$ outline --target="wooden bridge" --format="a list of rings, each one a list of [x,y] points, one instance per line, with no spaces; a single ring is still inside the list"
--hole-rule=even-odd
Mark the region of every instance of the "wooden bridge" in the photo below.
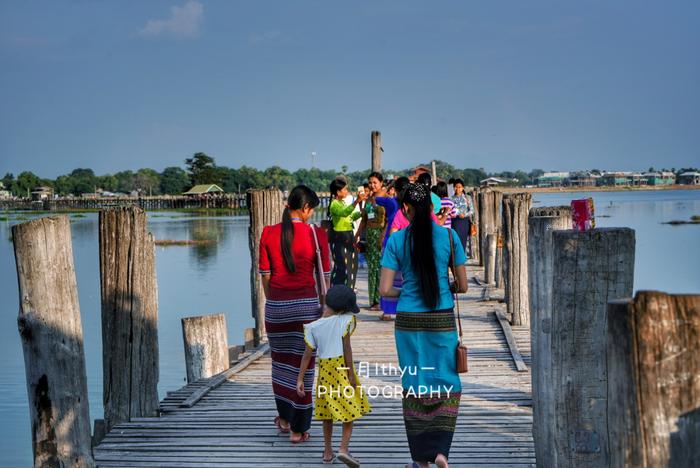
[[[271,362],[268,352],[254,360],[254,352],[247,367],[245,361],[219,385],[205,393],[205,382],[199,381],[172,392],[161,402],[161,416],[157,418],[141,418],[115,426],[93,451],[97,465],[105,467],[203,467],[207,466],[238,467],[307,467],[322,466],[323,435],[320,422],[313,421],[310,440],[297,446],[290,443],[286,435],[278,433],[272,421],[276,413],[270,380]],[[495,301],[482,301],[485,289],[472,278],[483,275],[481,268],[469,266],[470,291],[461,297],[462,321],[469,350],[470,372],[462,375],[463,391],[457,427],[450,455],[451,467],[498,466],[532,466],[535,462],[532,428],[529,359],[530,354],[529,329],[508,326],[497,318],[505,306]],[[400,398],[378,397],[371,400],[372,412],[356,423],[350,449],[365,467],[381,467],[404,466],[410,459],[403,422]],[[393,333],[394,323],[379,321],[377,313],[364,310],[359,314],[359,325],[352,339],[355,361],[398,365]],[[360,377],[364,385],[399,385],[400,376],[377,375],[372,368],[369,379]],[[366,280],[361,276],[358,281],[360,305],[367,302]],[[195,393],[206,394],[191,407],[182,406]],[[340,426],[334,432],[336,449],[339,443]]]

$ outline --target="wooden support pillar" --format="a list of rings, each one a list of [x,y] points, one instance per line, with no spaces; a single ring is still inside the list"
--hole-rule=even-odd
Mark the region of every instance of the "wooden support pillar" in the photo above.
[[[381,137],[381,133],[375,130],[371,132],[371,172],[381,172],[381,160],[382,152]]]
[[[553,232],[553,276],[556,282],[552,296],[551,354],[552,358],[552,396],[554,404],[553,435],[557,467],[594,467],[609,466],[610,456],[608,429],[606,418],[608,409],[606,344],[607,328],[607,303],[612,300],[632,296],[635,247],[635,232],[628,228],[607,228],[580,232],[570,230]]]
[[[147,218],[144,210],[134,206],[99,211],[99,246],[103,363],[103,394],[105,429],[107,433],[117,424],[128,421],[132,418],[157,416],[159,405],[157,387],[159,375],[158,328],[158,307],[154,237],[147,230]]]
[[[608,428],[610,436],[611,467],[700,467],[700,369],[700,295],[670,295],[660,292],[644,291],[638,293],[633,300],[612,301],[608,307],[607,353],[608,375]]]
[[[500,228],[495,230],[496,244],[495,263],[494,267],[494,271],[495,287],[499,289],[504,288],[504,282],[503,259],[503,237]],[[509,321],[511,320],[509,316]]]
[[[247,190],[246,195],[246,204],[249,209],[250,226],[249,231],[249,246],[251,258],[251,270],[250,274],[252,315],[255,321],[255,346],[259,345],[265,338],[264,316],[265,298],[258,269],[259,257],[259,244],[263,228],[268,225],[273,225],[281,222],[284,206],[283,193],[277,189],[267,189],[265,190]]]
[[[556,467],[554,456],[553,426],[552,373],[551,344],[551,306],[553,282],[553,256],[552,231],[571,229],[571,210],[559,216],[532,216],[534,209],[530,209],[528,243],[528,277],[530,310],[531,354],[532,358],[531,375],[533,410],[533,436],[535,443],[536,458],[539,467]]]
[[[218,374],[229,368],[229,353],[225,318],[224,313],[204,316],[187,317],[181,319],[184,346],[187,381],[189,383]]]
[[[530,318],[528,292],[528,220],[529,212],[532,202],[532,194],[524,192],[504,195],[502,208],[503,232],[504,237],[503,262],[505,297],[508,315],[511,319],[511,324],[529,326]]]
[[[91,435],[83,338],[71,239],[70,222],[67,216],[36,219],[12,227],[20,300],[18,326],[24,354],[34,462],[35,467],[55,466],[94,467],[91,449]]]
[[[478,240],[480,253],[485,250],[486,236],[497,232],[501,226],[501,216],[502,192],[489,188],[485,188],[478,191],[478,232],[479,238]],[[480,265],[483,266],[483,258],[480,258]]]
[[[465,191],[466,195],[471,197],[473,205],[473,211],[472,222],[476,228],[476,235],[472,237],[470,232],[469,245],[469,258],[474,259],[478,264],[482,264],[480,247],[479,244],[480,235],[479,224],[479,211],[478,207],[479,195],[479,188],[474,188],[469,191]]]
[[[571,222],[571,206],[549,206],[545,207],[530,208],[529,217],[545,217],[550,216],[559,217],[563,217]],[[569,225],[562,229],[571,229],[572,227],[570,223]]]
[[[255,329],[253,328],[246,328],[244,331],[244,350],[247,351],[251,351],[255,346]]]
[[[484,279],[487,284],[491,285],[495,284],[496,249],[497,238],[497,234],[487,234],[487,240],[485,245],[486,249],[484,253],[484,273],[485,277]]]

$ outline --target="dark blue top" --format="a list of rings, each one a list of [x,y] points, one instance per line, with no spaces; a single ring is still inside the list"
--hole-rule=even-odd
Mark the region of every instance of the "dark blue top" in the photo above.
[[[396,198],[390,197],[376,197],[375,200],[376,204],[381,206],[385,208],[386,213],[386,217],[387,227],[383,241],[381,246],[385,246],[390,233],[391,226],[393,221],[396,214],[399,209],[399,204]]]

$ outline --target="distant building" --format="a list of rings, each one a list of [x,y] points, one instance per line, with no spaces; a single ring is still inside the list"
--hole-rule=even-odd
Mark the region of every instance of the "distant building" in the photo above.
[[[598,180],[598,185],[603,186],[622,186],[629,185],[628,173],[620,172],[605,172]]]
[[[537,187],[561,187],[569,176],[569,172],[546,172],[537,179]]]
[[[678,177],[678,183],[685,185],[700,185],[700,172],[692,171],[681,173]]]
[[[597,185],[597,181],[601,177],[588,172],[576,172],[571,174],[570,174],[568,178],[564,180],[564,185],[572,187],[593,187]]]
[[[35,188],[31,193],[31,199],[34,201],[39,201],[53,198],[53,188],[46,186],[41,186]]]
[[[11,198],[11,194],[6,188],[3,182],[0,182],[0,199],[6,199]]]
[[[664,172],[649,172],[642,175],[647,179],[647,185],[654,186],[658,186],[673,185],[676,181],[676,175],[672,172],[662,171]]]
[[[201,185],[196,185],[187,191],[182,194],[184,195],[191,196],[195,196],[207,194],[224,193],[224,190],[215,184],[199,184]]]
[[[633,172],[635,173],[631,173],[627,174],[628,184],[628,185],[633,186],[646,186],[647,184],[647,177],[644,175],[638,172]]]
[[[424,166],[420,165],[422,166],[417,166],[412,169],[408,176],[408,177],[411,182],[415,182],[420,175],[424,173],[429,173],[432,177],[432,171],[430,167]]]
[[[480,181],[481,188],[482,187],[491,187],[496,186],[507,183],[508,181],[498,178],[494,177],[490,177],[488,178]]]

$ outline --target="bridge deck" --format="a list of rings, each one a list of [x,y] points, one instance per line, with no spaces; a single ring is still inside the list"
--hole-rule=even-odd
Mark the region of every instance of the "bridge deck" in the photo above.
[[[284,435],[278,434],[273,424],[275,408],[270,381],[270,358],[267,354],[208,394],[192,408],[182,408],[178,405],[202,384],[194,383],[168,395],[161,404],[163,415],[158,418],[142,418],[115,427],[94,451],[98,465],[103,467],[152,466],[185,467],[223,466],[230,467],[298,467],[329,466],[321,463],[323,440],[320,422],[313,421],[310,441],[293,446]],[[451,467],[480,466],[532,466],[535,461],[532,431],[530,373],[517,371],[494,311],[503,309],[503,305],[492,302],[480,302],[482,287],[470,281],[470,291],[462,297],[462,321],[469,352],[470,373],[462,374],[463,390],[460,411],[450,457]],[[403,423],[400,399],[380,397],[370,400],[374,411],[356,423],[350,451],[367,467],[405,466],[410,459]],[[359,325],[352,339],[355,361],[398,364],[393,337],[393,323],[378,321],[376,313],[363,310],[359,315]],[[530,363],[529,330],[514,326],[513,334],[526,364]],[[363,378],[363,384],[400,384],[400,377],[376,375],[372,372],[370,379]],[[359,278],[360,304],[366,303],[366,282]],[[335,431],[336,448],[339,442],[340,429],[338,424]],[[482,272],[477,268],[470,267],[470,277]]]

